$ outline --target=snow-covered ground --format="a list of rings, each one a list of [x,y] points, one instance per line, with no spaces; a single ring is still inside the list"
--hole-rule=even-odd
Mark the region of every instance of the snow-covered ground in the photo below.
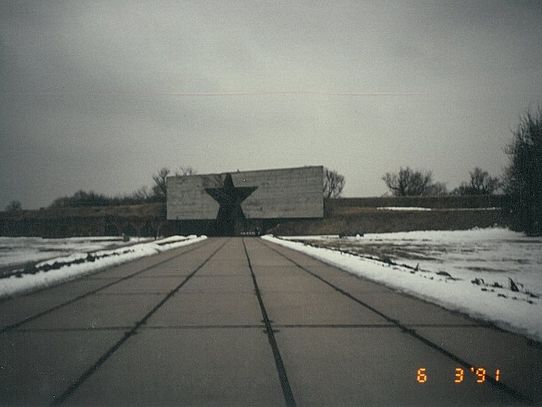
[[[430,231],[372,234],[350,238],[340,238],[336,236],[302,236],[278,239],[270,236],[264,238],[305,253],[357,275],[367,278],[438,304],[446,308],[463,312],[477,318],[490,321],[503,328],[524,334],[542,342],[542,238],[534,238],[502,228],[491,228],[465,231]]]
[[[51,258],[49,251],[48,260],[34,264],[30,267],[21,268],[13,270],[9,273],[9,277],[0,276],[0,298],[19,294],[59,283],[63,281],[73,279],[85,274],[91,273],[103,268],[112,266],[198,242],[207,238],[203,236],[197,237],[192,235],[187,237],[183,236],[173,236],[159,240],[148,241],[118,248],[100,250],[96,250],[98,244],[87,238],[81,238],[79,246],[76,239],[68,239],[71,253],[66,256]],[[23,258],[23,251],[19,250],[19,257],[13,256],[20,263]],[[32,253],[30,245],[27,252]],[[5,243],[7,238],[3,238]]]
[[[81,252],[89,252],[107,248],[112,248],[138,242],[137,238],[131,238],[129,242],[124,242],[121,237],[84,237],[68,238],[50,239],[35,237],[0,237],[0,268],[5,268],[14,265],[28,263]],[[140,241],[145,241],[150,239],[143,239]]]

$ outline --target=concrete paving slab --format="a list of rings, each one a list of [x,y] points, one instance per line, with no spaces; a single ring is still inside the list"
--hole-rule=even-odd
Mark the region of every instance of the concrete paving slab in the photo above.
[[[87,280],[116,279],[126,277],[146,268],[151,267],[156,263],[165,258],[160,255],[155,255],[116,266],[96,271],[90,274],[85,275],[81,279]]]
[[[295,266],[289,261],[283,257],[267,248],[262,245],[260,248],[261,243],[256,244],[252,243],[253,244],[247,244],[247,248],[249,248],[251,255],[251,262],[253,267],[274,267],[278,268],[287,267],[291,267]]]
[[[250,274],[248,273],[245,275],[211,275],[207,274],[195,275],[182,289],[182,293],[241,293],[254,295],[254,286]]]
[[[42,296],[38,297],[34,296],[22,296],[4,301],[0,304],[0,327],[4,328],[10,325],[15,324],[48,309],[58,305],[65,301],[65,298],[57,298],[53,296]]]
[[[475,367],[483,367],[494,376],[496,368],[501,370],[501,381],[527,394],[531,395],[536,404],[542,404],[542,346],[518,335],[490,328],[467,328],[421,328],[415,329],[419,334],[433,341],[446,350],[460,355]]]
[[[288,266],[253,266],[253,270],[260,278],[271,277],[269,278],[295,277],[302,277],[306,275],[299,268],[294,265],[290,265]]]
[[[290,262],[287,264],[276,263],[266,264],[252,264],[253,270],[264,270],[268,273],[294,274],[298,274],[302,272],[299,267],[294,264]],[[251,259],[253,255],[250,251]]]
[[[372,282],[332,266],[293,250],[276,245],[272,245],[271,247],[294,261],[300,265],[305,266],[312,272],[334,284],[338,285],[342,284],[346,287],[355,289],[359,291],[393,292],[393,290],[380,284]],[[275,253],[276,257],[281,255]],[[363,281],[364,285],[358,283]],[[271,243],[267,242],[265,244],[269,245]]]
[[[134,273],[153,266],[161,262],[174,258],[187,249],[182,248],[150,256],[144,257],[133,261],[115,266],[104,270],[100,270],[94,273],[85,278],[93,279],[106,278],[120,278],[125,277]]]
[[[261,253],[265,253],[265,256],[270,256],[281,258],[288,263],[291,264],[291,263],[278,253],[285,255],[290,259],[297,263],[297,264],[311,268],[314,267],[318,267],[323,265],[323,263],[315,258],[306,255],[306,254],[275,244],[271,243],[267,241],[261,241],[257,242],[254,242],[251,248],[258,250],[254,247],[257,245],[267,246],[267,251],[274,253],[272,255],[267,253],[264,249]]]
[[[224,242],[216,239],[209,239],[208,244],[199,247],[195,250],[191,251],[188,255],[181,255],[165,263],[149,269],[138,275],[138,277],[161,277],[176,276],[185,277],[191,273],[195,269],[207,258],[212,251],[218,248]]]
[[[263,267],[271,270],[282,271],[289,268],[298,268],[295,265],[283,258],[276,254],[272,252],[268,255],[271,256],[275,255],[276,257],[268,258],[266,253],[265,258],[259,258],[255,256],[259,256],[258,252],[254,253],[252,249],[250,249],[252,265],[254,269],[255,268]]]
[[[241,276],[250,275],[250,270],[247,264],[238,265],[230,263],[224,262],[214,262],[209,264],[197,274],[200,276],[212,275],[225,276]]]
[[[143,293],[154,292],[167,293],[172,290],[184,280],[184,276],[176,276],[175,278],[153,277],[148,279],[138,278],[133,278],[122,281],[107,288],[101,291],[100,294],[133,293]]]
[[[129,267],[127,264],[121,266],[123,268],[112,268],[103,270],[99,270],[86,275],[81,277],[81,280],[106,280],[104,279],[115,280],[128,276],[141,269],[131,263]]]
[[[357,276],[346,271],[321,263],[310,267],[310,271],[319,276],[334,284],[363,291],[388,292],[393,292],[392,289],[385,286]]]
[[[94,295],[88,297],[36,319],[24,325],[25,329],[44,328],[64,329],[83,328],[125,327],[132,326],[157,304],[161,300],[155,295],[139,295],[135,296],[117,295]]]
[[[38,297],[52,296],[58,298],[63,298],[67,299],[82,295],[105,286],[117,280],[109,281],[100,280],[80,279],[76,279],[44,290],[29,294],[30,295]]]
[[[328,324],[332,325],[341,324],[388,324],[390,323],[374,312],[365,308],[332,290],[326,293],[314,292],[307,291],[301,294],[297,292],[274,291],[261,294],[266,305],[267,311],[274,324]]]
[[[248,329],[176,329],[145,330],[130,339],[68,399],[66,404],[79,405],[142,405],[147,406],[180,405],[225,406],[244,405],[259,406],[284,404],[272,354],[265,335],[260,328]]]
[[[88,281],[74,280],[46,289],[8,299],[0,302],[0,326],[5,327],[18,322],[73,299],[81,295],[104,286],[112,281],[86,280]]]
[[[183,262],[178,262],[172,263],[166,266],[159,266],[156,268],[148,270],[142,273],[137,275],[136,278],[166,277],[185,277],[190,274],[193,269],[198,265],[198,260],[186,260]]]
[[[245,255],[243,246],[240,239],[230,239],[217,256],[215,256],[206,263],[205,267],[200,270],[197,275],[202,276],[212,275],[219,276],[250,276],[250,269]]]
[[[263,293],[276,291],[285,292],[301,292],[305,293],[310,292],[316,292],[325,294],[333,289],[314,278],[307,275],[299,274],[291,274],[278,276],[274,275],[265,274],[265,272],[258,271],[256,274],[259,286]]]
[[[383,285],[371,282],[371,281],[353,276],[349,277],[347,276],[335,275],[332,277],[325,277],[325,279],[336,286],[349,292],[352,294],[360,294],[362,295],[366,293],[391,294],[397,293],[398,292]],[[342,271],[336,271],[335,274],[342,273]]]
[[[207,254],[209,249],[218,247],[219,242],[214,239],[207,239],[201,242],[168,251],[155,255],[142,258],[132,262],[126,263],[89,275],[87,278],[92,279],[123,277],[129,276],[137,272],[148,269],[138,276],[161,273],[166,274],[186,275],[198,262],[202,258]],[[185,258],[184,252],[188,254]]]
[[[147,321],[146,326],[189,326],[212,325],[260,325],[262,317],[256,297],[253,293],[249,294],[237,293],[189,293],[181,291],[174,296]]]
[[[236,269],[234,268],[240,267],[247,266],[247,261],[245,257],[243,246],[239,244],[236,240],[228,242],[224,248],[224,252],[221,252],[221,256],[210,259],[208,263],[211,268],[220,268],[221,265],[227,265],[231,268]]]
[[[59,395],[86,369],[90,366],[122,336],[123,331],[79,331],[77,332],[12,332],[0,334],[0,405],[33,405],[47,405]]]
[[[203,260],[205,255],[209,254],[206,252],[201,252],[188,257],[182,256],[171,261],[166,264],[149,269],[138,275],[138,277],[160,277],[173,276],[184,277],[190,274]]]
[[[402,294],[396,293],[383,294],[379,293],[358,293],[355,297],[404,325],[417,324],[456,325],[478,325],[478,322],[460,314],[452,312],[433,304],[411,297]]]
[[[96,280],[113,279],[117,280],[121,278],[128,277],[133,274],[145,268],[144,266],[132,265],[129,262],[130,266],[125,265],[121,268],[102,270],[82,277],[81,279],[88,280]]]
[[[515,400],[491,384],[477,385],[474,380],[465,380],[460,384],[453,383],[456,363],[395,328],[350,329],[346,328],[283,328],[276,336],[292,388],[298,405],[348,406],[373,405],[440,405],[513,404]],[[417,382],[417,371],[421,368],[427,369],[428,381],[422,384]]]

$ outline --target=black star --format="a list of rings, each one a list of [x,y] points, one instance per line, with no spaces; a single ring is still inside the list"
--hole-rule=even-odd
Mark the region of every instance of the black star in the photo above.
[[[220,206],[216,220],[217,231],[219,234],[230,235],[234,234],[237,230],[240,224],[244,224],[245,217],[240,204],[251,195],[258,187],[234,187],[231,174],[227,174],[222,188],[205,188],[206,193],[218,202]]]

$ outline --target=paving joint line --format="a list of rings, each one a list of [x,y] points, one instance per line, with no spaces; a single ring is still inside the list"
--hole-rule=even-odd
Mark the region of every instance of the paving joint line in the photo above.
[[[185,273],[183,274],[173,274],[163,275],[143,276],[138,276],[134,278],[139,279],[154,279],[158,278],[173,279],[179,279],[183,277],[185,277],[188,275]]]
[[[88,327],[84,327],[62,328],[23,328],[16,331],[14,333],[42,332],[91,332],[110,331],[129,330],[132,326],[113,326],[109,327],[94,327],[96,328]]]
[[[242,242],[254,286],[255,291],[262,315],[265,328],[265,332],[272,350],[278,375],[286,405],[290,407],[295,407],[296,403],[287,375],[285,367],[274,335],[274,331],[267,313],[256,278],[247,249],[244,238],[242,238]]]
[[[391,327],[399,329],[396,324],[387,324],[274,324],[275,327],[280,328],[389,328]],[[447,328],[486,328],[478,325],[456,324],[404,324],[404,326],[412,328],[440,328],[438,329]]]
[[[90,296],[119,283],[134,277],[151,269],[166,263],[191,252],[206,246],[207,245],[199,245],[181,253],[168,258],[153,265],[144,268],[138,271],[123,277],[105,285],[75,297],[69,300],[45,310],[12,324],[4,326],[0,330],[0,334],[13,330],[27,323],[46,315],[66,306]],[[76,281],[77,279],[66,281],[65,283]],[[106,269],[100,272],[108,271]]]
[[[142,292],[120,292],[96,293],[97,296],[125,296],[144,295],[158,295],[165,294],[169,292],[168,290],[163,290],[165,291]]]
[[[231,325],[183,325],[161,326],[149,326],[143,327],[140,329],[149,330],[162,330],[173,329],[177,330],[182,329],[192,329],[196,330],[203,329],[258,329],[265,328],[265,324],[233,324]]]
[[[301,265],[276,249],[261,241],[259,243],[268,248],[294,264],[300,269],[305,272],[331,287],[343,295],[366,308],[374,312],[392,324],[399,328],[408,335],[420,341],[426,345],[444,355],[463,366],[468,370],[473,366],[458,356],[452,353],[433,342],[406,325],[402,324],[397,320],[392,318],[344,290]],[[490,375],[486,375],[486,380],[496,387],[511,395],[518,400],[534,404],[532,399],[515,389],[497,380]]]
[[[157,304],[138,321],[129,331],[125,332],[121,339],[119,340],[107,351],[89,368],[59,396],[53,399],[50,405],[60,405],[69,397],[98,369],[131,337],[136,334],[139,328],[173,296],[178,291],[190,280],[192,276],[198,272],[209,260],[229,242],[229,239],[215,250],[197,267],[178,285],[172,290]]]
[[[144,326],[139,327],[139,331],[148,330],[165,330],[170,329],[174,330],[185,329],[192,329],[196,330],[201,329],[258,329],[265,328],[265,324],[237,324],[227,325],[212,324],[208,325],[166,325]],[[23,328],[16,331],[15,333],[28,332],[87,332],[110,331],[117,331],[122,330],[127,331],[133,328],[131,326],[111,326],[107,327],[84,327],[62,328]]]
[[[392,324],[274,324],[273,326],[276,328],[334,328],[332,329],[339,328],[350,328],[354,329],[359,328],[398,328]]]

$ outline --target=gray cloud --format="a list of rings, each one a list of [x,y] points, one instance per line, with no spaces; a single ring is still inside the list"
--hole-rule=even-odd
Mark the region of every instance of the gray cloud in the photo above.
[[[404,165],[432,169],[435,177],[453,187],[466,178],[469,170],[478,165],[498,175],[507,162],[503,150],[522,111],[542,101],[542,52],[540,48],[542,11],[539,2],[498,1],[478,2],[240,2],[12,1],[0,4],[0,115],[1,153],[0,208],[12,199],[20,199],[25,207],[47,206],[55,197],[83,188],[112,194],[127,192],[150,182],[152,173],[161,166],[192,165],[201,172],[322,164],[338,169],[347,176],[347,196],[379,195],[386,192],[380,175]]]

